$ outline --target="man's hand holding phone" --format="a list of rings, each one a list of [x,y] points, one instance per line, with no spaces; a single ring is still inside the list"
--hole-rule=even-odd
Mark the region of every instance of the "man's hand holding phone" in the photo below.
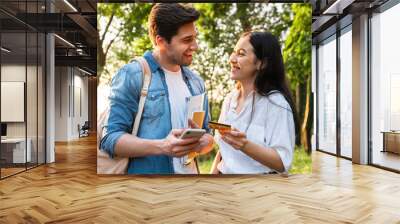
[[[201,135],[201,139],[200,137],[199,142],[200,143],[197,147],[193,149],[193,151],[188,154],[188,158],[185,162],[185,165],[189,165],[194,159],[197,155],[208,153],[211,149],[212,151],[212,146],[214,141],[212,136],[211,135],[206,133],[205,129],[200,129],[200,127],[197,123],[190,119],[189,120],[189,126],[195,131],[190,131],[191,135]],[[197,134],[195,133],[200,132]]]
[[[185,130],[186,129],[173,129],[168,136],[164,139],[163,146],[161,147],[163,154],[168,155],[174,157],[182,157],[186,155],[192,151],[200,145],[199,139],[200,141],[201,136],[190,136],[186,138],[181,138],[182,134],[184,134]]]
[[[200,128],[196,123],[189,119],[189,123],[190,129],[173,129],[167,137],[163,140],[162,153],[174,157],[182,157],[189,154],[189,160],[193,159],[195,155],[199,154],[208,153],[212,148],[213,142],[213,137],[209,134],[207,134],[205,130]]]

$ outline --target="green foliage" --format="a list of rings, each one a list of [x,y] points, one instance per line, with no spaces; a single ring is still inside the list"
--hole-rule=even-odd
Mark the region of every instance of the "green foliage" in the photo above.
[[[110,17],[114,14],[118,14],[118,15],[122,14],[121,5],[117,3],[101,4],[99,3],[97,8],[97,12],[98,12],[97,16],[98,22],[100,17]]]
[[[209,160],[204,160],[201,162],[199,162],[199,166],[200,174],[209,174],[212,167],[213,161],[213,159],[207,159]]]
[[[312,170],[312,162],[311,155],[307,153],[307,151],[302,147],[296,147],[295,152],[294,150],[294,155],[291,169],[289,171],[290,174],[311,174]]]
[[[311,104],[311,49],[312,45],[311,34],[311,21],[312,10],[310,4],[293,4],[291,7],[294,15],[293,22],[285,42],[285,48],[283,52],[286,70],[291,88],[294,93],[294,96],[299,119],[299,125],[301,125],[300,136],[295,144],[301,144],[310,149],[310,140],[312,125],[312,118],[310,110]]]
[[[312,170],[312,162],[311,155],[309,155],[305,149],[301,147],[296,147],[294,153],[292,165],[290,171],[289,169],[289,174],[311,174]],[[201,156],[198,158],[199,164],[199,169],[201,174],[207,174],[210,172],[212,164],[214,160],[215,155],[218,149],[214,147],[214,150],[209,154]]]
[[[207,174],[210,172],[212,164],[217,153],[219,149],[219,146],[216,144],[214,144],[213,149],[207,154],[199,156],[197,158],[198,163],[200,172],[202,174]]]
[[[137,3],[135,4],[126,4],[125,13],[121,20],[124,21],[122,27],[123,32],[121,34],[125,43],[128,43],[133,47],[129,49],[124,49],[127,51],[135,51],[134,55],[139,55],[146,50],[150,50],[152,47],[150,39],[148,36],[148,16],[151,10],[152,4]]]
[[[200,33],[200,38],[205,40],[210,48],[218,47],[219,37],[225,34],[224,33],[221,26],[219,26],[222,20],[227,17],[230,10],[233,4],[210,4],[212,3],[202,4],[198,3],[193,6],[200,12],[201,15],[197,23],[198,25],[198,29]],[[226,28],[230,27],[223,27]]]
[[[123,4],[117,3],[99,3],[98,6],[98,56],[98,66],[99,76],[107,82],[109,82],[112,76],[118,68],[114,65],[126,63],[134,57],[143,54],[146,50],[150,50],[152,46],[151,42],[148,36],[147,21],[152,4],[136,3]],[[108,37],[108,41],[101,39],[104,33]],[[107,63],[112,60],[116,60],[121,63]],[[110,22],[110,27],[107,27],[108,22]],[[110,46],[110,51],[105,50]],[[100,22],[102,18],[104,21]]]
[[[291,24],[291,13],[290,4],[276,4],[254,3],[220,4],[209,3],[205,4],[195,4],[194,7],[199,11],[201,15],[198,21],[199,37],[199,44],[200,48],[195,58],[191,67],[200,74],[205,81],[207,88],[210,101],[212,120],[218,120],[221,105],[224,98],[234,87],[234,83],[229,76],[230,72],[229,57],[234,47],[240,36],[244,31],[253,30],[258,30],[269,31],[282,39],[285,33]]]
[[[283,53],[285,64],[286,70],[293,90],[298,84],[303,84],[308,78],[311,74],[311,47],[312,43],[311,38],[311,12],[312,12],[310,4],[292,4],[292,10],[294,14],[293,24],[290,28],[289,33],[286,39],[285,44],[285,48]]]

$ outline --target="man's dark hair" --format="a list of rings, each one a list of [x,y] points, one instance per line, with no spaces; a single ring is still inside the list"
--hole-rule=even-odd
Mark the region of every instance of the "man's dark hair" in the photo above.
[[[200,13],[193,8],[179,3],[158,3],[153,6],[150,13],[148,20],[149,28],[149,36],[154,45],[156,35],[159,35],[167,40],[169,44],[173,36],[177,34],[180,27],[188,23],[196,21],[199,17]]]

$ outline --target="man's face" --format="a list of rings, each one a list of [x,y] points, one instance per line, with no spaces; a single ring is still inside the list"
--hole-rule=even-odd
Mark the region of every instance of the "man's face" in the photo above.
[[[196,42],[197,35],[197,31],[195,26],[193,22],[192,23],[188,23],[182,26],[178,29],[178,33],[174,36],[173,36],[169,44],[165,39],[160,47],[161,52],[166,55],[170,63],[178,65],[187,66],[191,64],[192,62],[193,55],[198,48],[197,41]]]

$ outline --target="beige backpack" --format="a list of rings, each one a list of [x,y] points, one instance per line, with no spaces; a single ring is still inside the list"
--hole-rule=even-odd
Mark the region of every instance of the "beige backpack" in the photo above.
[[[126,174],[129,161],[129,158],[116,157],[112,158],[109,155],[109,154],[99,149],[99,143],[103,136],[103,131],[104,126],[108,120],[110,109],[108,105],[107,107],[100,115],[97,122],[97,174]],[[151,74],[149,66],[147,62],[142,56],[133,60],[138,61],[141,66],[142,71],[143,75],[143,83],[137,112],[134,123],[134,126],[132,130],[132,135],[137,135],[138,130],[147,94],[151,79]]]

